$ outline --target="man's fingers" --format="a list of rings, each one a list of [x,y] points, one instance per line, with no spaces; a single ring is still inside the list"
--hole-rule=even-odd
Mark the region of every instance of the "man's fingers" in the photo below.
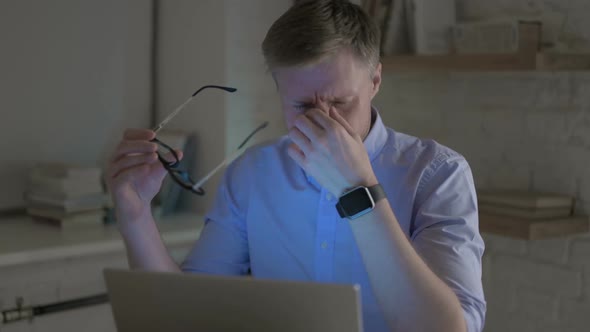
[[[145,176],[149,172],[150,168],[150,164],[142,164],[122,169],[111,179],[113,186],[111,187],[116,188],[120,186],[118,184],[126,183],[124,182],[129,182],[136,178]]]
[[[311,109],[305,113],[305,115],[313,120],[313,122],[318,124],[322,129],[329,130],[335,127],[338,123],[338,122],[331,118],[330,117],[327,113],[318,109]]]
[[[119,145],[113,156],[112,160],[116,161],[124,157],[129,154],[134,154],[149,153],[156,152],[158,148],[158,144],[143,140],[139,141],[140,140],[123,140]]]
[[[333,119],[343,127],[344,127],[347,132],[353,137],[356,137],[356,133],[352,127],[350,125],[337,111],[333,106],[329,110],[329,114],[332,119]]]
[[[297,145],[300,150],[304,152],[308,152],[312,150],[312,145],[310,139],[300,130],[296,127],[292,127],[288,135],[292,141]]]
[[[125,131],[123,137],[127,140],[144,140],[148,141],[154,138],[155,136],[155,132],[149,129],[142,129],[130,128]]]
[[[177,160],[176,159],[172,153],[173,152],[168,152],[162,155],[161,153],[161,155],[165,160],[169,162],[173,162]],[[183,157],[183,152],[180,150],[174,149],[176,150],[174,150],[179,161],[181,161]]]
[[[123,170],[129,168],[140,165],[144,164],[148,164],[152,163],[157,160],[157,153],[149,153],[147,154],[135,155],[122,158],[112,163],[110,170],[110,176],[114,178]]]
[[[180,150],[175,149],[174,151],[175,151],[179,160],[183,160],[182,159],[184,155],[182,151]],[[171,153],[168,154],[171,155]]]
[[[288,147],[287,153],[299,166],[304,167],[305,161],[305,155],[303,151],[295,143],[291,143]]]
[[[324,130],[320,127],[304,114],[301,114],[296,120],[294,124],[296,128],[300,130],[310,141],[317,141],[323,134]]]

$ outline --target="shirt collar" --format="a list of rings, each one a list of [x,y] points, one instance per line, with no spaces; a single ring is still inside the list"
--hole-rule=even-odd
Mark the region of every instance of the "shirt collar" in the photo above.
[[[387,131],[378,110],[372,105],[371,112],[371,116],[375,119],[369,133],[364,140],[364,144],[367,152],[369,156],[370,161],[374,161],[374,158],[378,156],[385,144],[387,140]],[[319,190],[321,190],[321,186],[312,176],[308,174],[302,169],[308,181],[313,185]]]

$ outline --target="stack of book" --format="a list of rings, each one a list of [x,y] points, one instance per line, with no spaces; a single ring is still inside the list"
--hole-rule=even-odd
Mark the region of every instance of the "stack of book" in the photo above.
[[[574,202],[574,198],[570,196],[556,194],[522,191],[513,191],[504,190],[500,191],[488,191],[478,192],[479,208],[480,212],[486,214],[490,214],[516,218],[535,219],[565,218],[571,215],[573,211]]]
[[[488,232],[530,239],[562,235],[588,230],[588,216],[574,216],[573,212],[575,199],[571,196],[549,193],[508,190],[499,190],[495,191],[478,191],[478,203],[481,229]]]
[[[107,203],[107,197],[104,191],[101,168],[95,167],[87,167],[56,163],[45,163],[37,165],[30,171],[25,199],[27,204],[27,213],[32,216],[35,220],[45,222],[63,228],[83,226],[102,226],[105,218],[105,207]]]

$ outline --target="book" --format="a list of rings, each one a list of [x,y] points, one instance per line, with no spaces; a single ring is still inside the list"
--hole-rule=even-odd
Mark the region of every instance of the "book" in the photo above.
[[[361,6],[366,13],[371,17],[373,18],[376,16],[378,1],[380,0],[362,0],[361,2]]]
[[[391,0],[387,9],[385,20],[381,32],[381,51],[382,55],[405,54],[410,52],[408,29],[406,15],[406,0]]]
[[[449,54],[451,51],[451,27],[456,24],[456,7],[455,0],[405,0],[406,16],[408,24],[409,38],[411,48],[415,54],[424,54],[428,55],[437,54]]]
[[[574,198],[570,196],[552,193],[536,192],[516,190],[485,190],[477,192],[479,204],[485,204],[496,205],[519,208],[539,209],[544,208],[567,208],[572,209],[574,204]]]
[[[586,233],[590,230],[589,216],[573,216],[562,218],[557,218],[538,220],[534,220],[492,215],[484,214],[479,214],[479,220],[480,232],[496,234],[530,240],[539,239],[551,238],[573,234]]]
[[[63,213],[67,213],[90,210],[104,208],[108,202],[108,196],[103,193],[98,193],[72,198],[62,199],[51,196],[47,196],[36,193],[26,193],[25,198],[28,207],[51,209],[55,211],[62,211]]]
[[[513,53],[518,51],[519,47],[519,23],[515,20],[505,21],[507,20],[497,20],[493,21],[455,24],[452,28],[452,42],[455,53],[460,54],[486,54]]]
[[[394,0],[378,0],[375,8],[374,19],[379,28],[382,38],[386,27],[388,23],[389,14],[391,7],[393,4]]]
[[[67,214],[55,213],[56,212],[49,209],[34,208],[30,207],[27,210],[27,214],[33,217],[34,219],[61,225],[66,224],[103,224],[106,214],[104,209],[93,210]]]
[[[36,174],[29,177],[28,191],[63,198],[67,198],[90,194],[103,192],[104,191],[101,179],[84,179],[80,180],[72,179],[65,179],[46,177]]]
[[[73,164],[54,162],[43,162],[37,164],[31,169],[30,174],[34,176],[38,176],[63,179],[67,178],[90,179],[101,179],[102,171],[99,167],[76,165],[78,164]]]
[[[571,207],[543,208],[523,208],[489,204],[479,204],[479,211],[486,214],[504,216],[527,219],[534,219],[532,220],[540,219],[561,218],[571,216],[573,211]]]
[[[102,180],[102,171],[96,167],[84,167],[53,163],[43,163],[37,165],[29,172],[28,181],[27,192],[62,200],[91,194],[100,193],[104,191]]]
[[[41,223],[57,227],[61,229],[75,229],[93,227],[104,227],[105,210],[94,210],[96,211],[91,211],[69,215],[61,218],[57,218],[50,216],[35,214],[36,211],[31,211],[34,213],[29,213],[35,222]]]

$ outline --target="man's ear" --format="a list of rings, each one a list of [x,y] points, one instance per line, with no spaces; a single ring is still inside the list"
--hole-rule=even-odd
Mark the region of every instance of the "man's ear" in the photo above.
[[[379,91],[382,80],[382,75],[381,77],[382,71],[382,64],[379,62],[373,73],[372,78],[372,88],[371,99],[372,99],[376,96]]]
[[[275,72],[274,71],[270,71],[270,73],[272,77],[275,84],[275,87],[277,92],[279,91],[279,87]]]

